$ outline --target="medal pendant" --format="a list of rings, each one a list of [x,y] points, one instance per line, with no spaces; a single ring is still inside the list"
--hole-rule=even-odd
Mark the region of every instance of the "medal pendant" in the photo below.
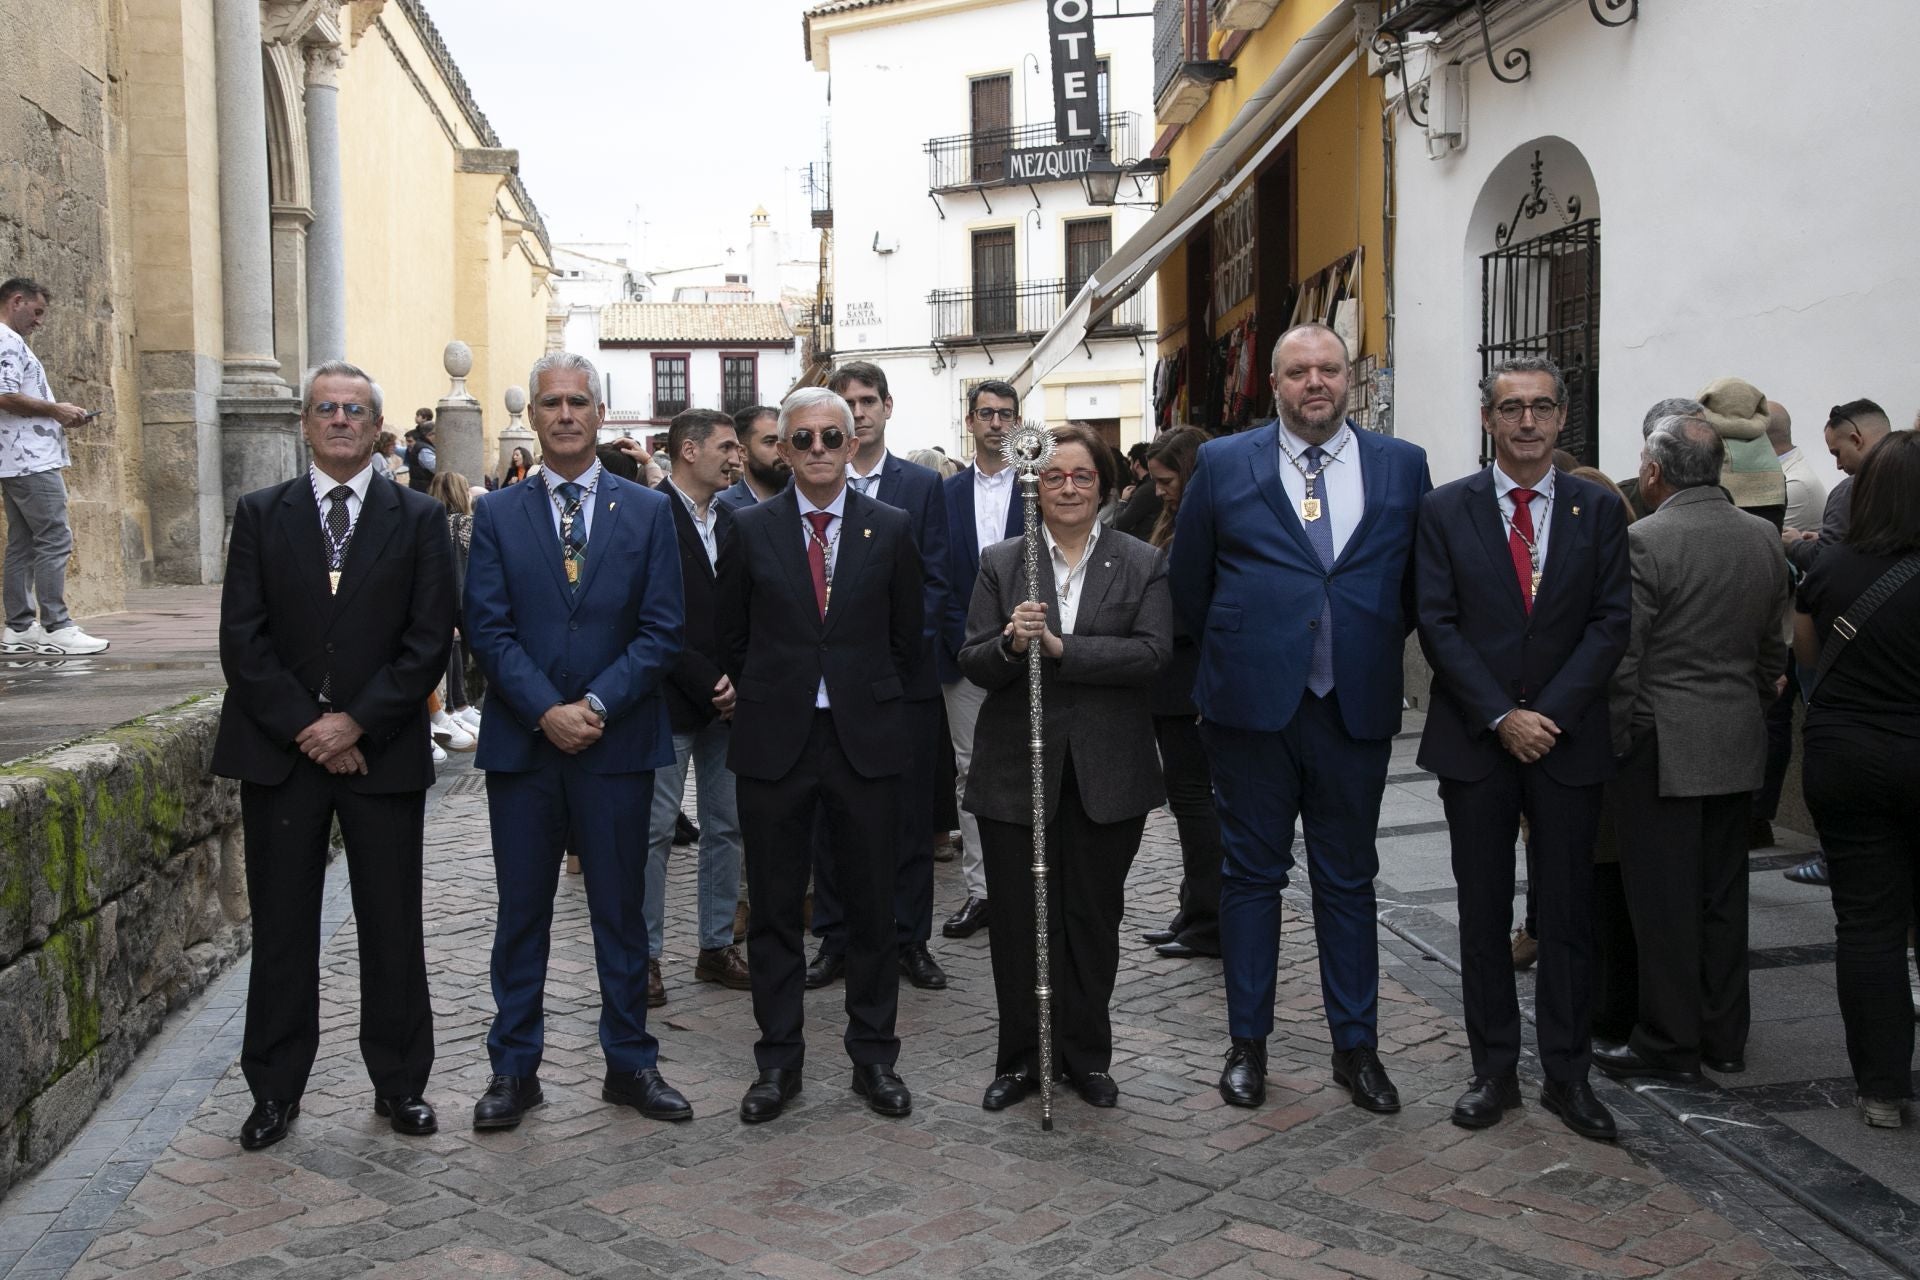
[[[1301,518],[1307,522],[1314,522],[1321,518],[1322,512],[1321,500],[1316,497],[1308,497],[1302,500],[1300,510]]]
[[[341,571],[337,570],[330,570],[328,574],[330,590],[330,594],[337,594],[342,575]]]
[[[568,559],[565,564],[567,581],[571,584],[577,584],[579,577],[579,563],[572,559]]]
[[[1531,575],[1530,592],[1530,599],[1537,599],[1543,575],[1539,572],[1533,572]]]

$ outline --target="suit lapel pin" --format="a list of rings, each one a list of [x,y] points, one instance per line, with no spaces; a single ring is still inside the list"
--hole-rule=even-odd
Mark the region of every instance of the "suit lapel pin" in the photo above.
[[[1577,504],[1571,507],[1571,514],[1577,517],[1580,513],[1580,508]]]
[[[863,537],[870,539],[871,537],[871,529],[866,527],[863,531]]]
[[[617,507],[617,502],[611,500],[608,504],[608,510],[611,511]]]

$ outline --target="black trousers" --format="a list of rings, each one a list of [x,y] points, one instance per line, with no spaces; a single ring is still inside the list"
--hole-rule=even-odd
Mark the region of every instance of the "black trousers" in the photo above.
[[[1628,1042],[1645,1061],[1674,1070],[1697,1070],[1701,1057],[1736,1058],[1743,1056],[1751,1021],[1747,960],[1748,928],[1747,839],[1752,810],[1752,792],[1712,796],[1671,797],[1660,794],[1657,734],[1650,733],[1631,747],[1607,793],[1618,839],[1619,862],[1634,934],[1638,942],[1638,1018]]]
[[[805,958],[802,912],[810,868],[808,854],[817,817],[824,823],[838,869],[846,951],[845,1048],[855,1065],[892,1064],[897,1060],[898,948],[893,924],[894,850],[900,783],[898,777],[866,778],[856,772],[842,751],[828,711],[815,711],[808,743],[793,771],[777,781],[737,777],[737,798],[752,911],[749,924],[748,957],[754,1014],[762,1035],[754,1047],[759,1068],[800,1068],[804,1063],[803,1011]]]
[[[273,787],[242,783],[241,802],[253,939],[241,1067],[256,1100],[292,1101],[302,1097],[318,1047],[320,920],[332,819],[338,816],[345,844],[359,953],[360,1049],[377,1096],[402,1097],[423,1093],[435,1053],[421,919],[425,791],[362,795],[345,781],[302,757],[285,783]]]
[[[1144,831],[1145,816],[1105,824],[1092,821],[1083,808],[1070,755],[1063,773],[1058,807],[1047,828],[1049,963],[1055,1066],[1075,1079],[1110,1070],[1112,1058],[1110,1007],[1119,961],[1119,929],[1124,912],[1124,884]],[[1037,1069],[1039,1048],[1035,900],[1031,827],[980,818],[984,870],[996,921],[989,944],[999,1019],[996,1074]]]
[[[1628,1042],[1638,1015],[1638,951],[1618,861],[1596,862],[1593,871],[1593,929],[1595,956],[1591,1030],[1593,1038],[1616,1044]]]
[[[1224,853],[1219,819],[1214,800],[1212,776],[1195,715],[1174,716],[1155,716],[1154,723],[1168,795],[1168,806],[1176,823],[1182,851],[1183,871],[1175,929],[1179,941],[1214,951],[1219,945],[1219,896]]]
[[[1849,1056],[1860,1095],[1880,1099],[1910,1099],[1915,1036],[1905,950],[1907,930],[1920,915],[1920,724],[1908,734],[1833,719],[1816,710],[1810,716],[1804,735],[1803,777],[1807,802],[1827,856],[1836,924],[1836,979]]]
[[[934,864],[932,842],[935,814],[940,805],[938,747],[948,741],[944,728],[942,699],[902,702],[908,729],[902,755],[903,771],[898,780],[900,801],[888,845],[895,858],[892,910],[898,944],[902,947],[925,943],[930,940],[934,895]],[[842,895],[842,881],[848,873],[842,866],[837,845],[825,829],[817,825],[812,837],[814,889],[812,931],[828,954],[846,954],[845,922],[847,917]]]
[[[1781,794],[1792,757],[1794,709],[1801,695],[1797,663],[1789,658],[1785,673],[1787,680],[1786,688],[1769,704],[1766,720],[1768,742],[1765,779],[1754,797],[1753,818],[1770,822],[1776,817]]]
[[[1515,846],[1522,813],[1530,828],[1530,879],[1539,947],[1535,997],[1538,1048],[1547,1079],[1564,1085],[1582,1082],[1588,1073],[1593,964],[1591,887],[1593,850],[1603,802],[1603,786],[1567,786],[1555,780],[1541,766],[1503,757],[1487,777],[1473,782],[1442,778],[1439,789],[1449,827],[1458,905],[1465,1016],[1475,1077],[1500,1078],[1516,1072],[1521,1042],[1521,1023],[1510,944],[1515,884]]]

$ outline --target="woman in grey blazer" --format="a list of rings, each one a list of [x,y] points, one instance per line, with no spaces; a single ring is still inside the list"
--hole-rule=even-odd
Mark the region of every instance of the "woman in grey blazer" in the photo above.
[[[980,711],[963,807],[978,816],[989,899],[997,904],[990,948],[1000,1020],[996,1076],[982,1097],[985,1110],[1001,1110],[1038,1088],[1038,1048],[1027,647],[1042,648],[1051,987],[1057,1064],[1087,1103],[1114,1106],[1119,1092],[1110,1075],[1112,1040],[1108,1009],[1117,973],[1125,881],[1148,815],[1165,798],[1151,711],[1150,688],[1173,648],[1171,604],[1159,553],[1143,541],[1098,525],[1097,514],[1115,485],[1111,455],[1090,428],[1055,428],[1056,453],[1041,477],[1040,501],[1046,539],[1036,603],[1028,604],[1023,544],[1014,538],[984,551],[958,665],[989,694]]]

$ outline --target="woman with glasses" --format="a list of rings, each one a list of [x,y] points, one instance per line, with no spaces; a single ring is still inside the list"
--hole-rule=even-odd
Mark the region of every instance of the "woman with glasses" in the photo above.
[[[1040,476],[1039,497],[1044,539],[1034,603],[1029,603],[1023,539],[1008,539],[983,552],[959,664],[965,676],[988,691],[977,723],[964,807],[979,819],[989,900],[996,904],[991,954],[999,1016],[997,1074],[984,1093],[982,1108],[1000,1111],[1039,1087],[1028,663],[1030,645],[1042,651],[1050,962],[1055,1066],[1090,1105],[1115,1105],[1109,1006],[1117,973],[1125,881],[1149,812],[1165,798],[1151,708],[1151,686],[1172,650],[1171,604],[1159,551],[1128,535],[1099,527],[1096,516],[1116,484],[1114,457],[1093,430],[1077,424],[1054,429],[1055,453]]]

